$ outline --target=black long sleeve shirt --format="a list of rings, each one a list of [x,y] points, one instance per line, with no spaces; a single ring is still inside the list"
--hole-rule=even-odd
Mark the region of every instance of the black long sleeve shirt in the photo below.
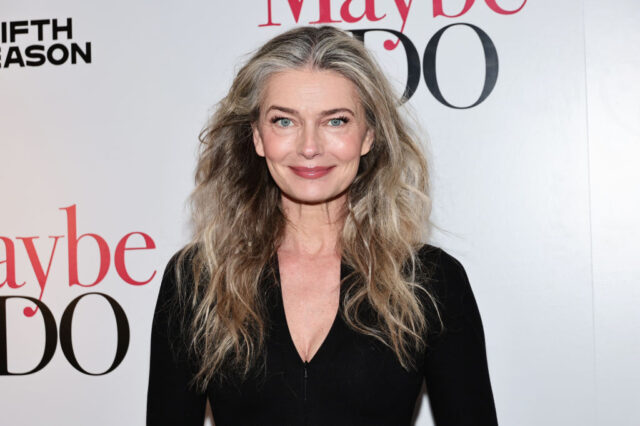
[[[213,380],[205,393],[197,392],[188,385],[195,369],[186,354],[185,345],[176,321],[170,319],[168,308],[175,293],[175,257],[169,262],[163,277],[152,324],[150,367],[147,406],[147,425],[202,426],[204,418],[206,401],[210,401],[216,426],[249,426],[254,425],[303,426],[378,425],[399,426],[410,425],[424,379],[436,426],[498,425],[487,364],[483,326],[477,305],[464,268],[456,259],[441,249],[425,244],[418,252],[418,258],[431,278],[420,281],[437,298],[445,329],[427,334],[428,348],[419,359],[418,367],[409,371],[402,368],[394,352],[377,340],[351,330],[343,319],[339,311],[323,343],[310,361],[304,362],[298,354],[289,333],[281,297],[277,259],[274,263],[275,278],[265,277],[264,287],[269,311],[266,347],[266,370],[264,375],[251,375],[243,380],[221,382]],[[351,271],[343,262],[341,269],[342,279]],[[341,285],[341,306],[345,287]]]

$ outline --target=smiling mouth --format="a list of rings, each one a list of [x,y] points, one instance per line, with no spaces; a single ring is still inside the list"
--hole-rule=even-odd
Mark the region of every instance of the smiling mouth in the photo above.
[[[326,175],[334,168],[334,166],[324,167],[311,167],[313,168],[305,167],[297,167],[289,166],[292,171],[297,175],[304,178],[309,179],[316,179]]]

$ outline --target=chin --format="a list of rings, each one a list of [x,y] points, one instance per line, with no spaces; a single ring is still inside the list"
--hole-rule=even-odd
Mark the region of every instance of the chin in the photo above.
[[[339,197],[344,194],[346,190],[339,192],[317,192],[293,191],[283,192],[284,196],[297,203],[304,204],[319,204],[331,201]]]

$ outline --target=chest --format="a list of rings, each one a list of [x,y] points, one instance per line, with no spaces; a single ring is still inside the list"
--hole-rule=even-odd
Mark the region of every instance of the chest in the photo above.
[[[341,262],[339,258],[333,257],[327,257],[306,261],[286,256],[280,256],[279,267],[279,273],[281,302],[283,307],[285,320],[290,338],[301,360],[310,361],[323,343],[336,320],[338,313],[340,297]]]
[[[402,368],[393,352],[372,337],[358,333],[349,328],[339,314],[320,348],[309,362],[304,362],[296,351],[288,329],[281,298],[274,297],[274,303],[270,305],[270,328],[266,343],[266,357],[264,365],[244,380],[213,384],[210,388],[209,396],[216,424],[222,426],[242,424],[247,425],[368,425],[409,426],[423,379],[423,369],[407,371]]]
[[[275,274],[266,276],[264,284],[268,315],[268,330],[265,343],[264,361],[246,378],[211,383],[208,394],[217,426],[242,425],[314,426],[318,425],[377,425],[399,426],[410,425],[424,376],[423,361],[417,361],[418,369],[404,370],[394,352],[375,338],[355,331],[346,323],[341,311],[345,295],[340,293],[340,280],[344,289],[353,284],[351,276],[353,270],[344,263],[316,262],[315,266],[297,262],[289,262],[281,257],[274,265]],[[305,360],[296,346],[296,334],[310,331],[319,333],[315,353]],[[317,309],[313,316],[306,312]]]

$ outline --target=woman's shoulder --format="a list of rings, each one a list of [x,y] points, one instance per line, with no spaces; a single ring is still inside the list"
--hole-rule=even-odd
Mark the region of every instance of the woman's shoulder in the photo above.
[[[186,351],[189,344],[187,337],[189,333],[188,325],[192,315],[191,309],[186,309],[189,305],[188,301],[193,290],[193,283],[191,269],[191,262],[193,251],[184,246],[172,255],[166,264],[157,296],[152,323],[152,341],[161,342],[168,342],[174,362],[182,362],[186,355]]]
[[[188,275],[192,274],[193,261],[198,248],[192,245],[185,245],[172,254],[165,267],[164,273],[164,277],[175,283],[175,275]]]
[[[428,244],[425,244],[417,250],[417,258],[419,265],[417,276],[417,281],[433,296],[438,300],[438,305],[450,313],[454,315],[458,314],[474,297],[465,267],[458,259],[440,247]]]
[[[186,292],[190,292],[194,284],[193,279],[193,257],[195,253],[195,249],[189,246],[184,246],[177,251],[171,256],[166,265],[164,270],[157,301],[158,309],[169,309],[170,306],[174,307],[182,298]]]
[[[419,262],[419,267],[421,272],[429,273],[435,278],[441,281],[447,279],[452,280],[459,283],[463,278],[466,279],[466,273],[465,269],[460,261],[442,248],[429,244],[423,244],[416,252],[416,257]]]

